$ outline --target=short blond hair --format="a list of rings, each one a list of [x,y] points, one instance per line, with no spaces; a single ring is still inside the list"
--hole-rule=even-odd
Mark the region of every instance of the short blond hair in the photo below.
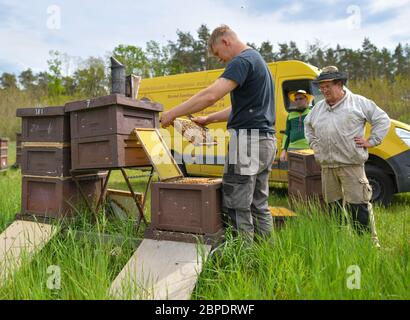
[[[213,55],[213,46],[218,42],[221,37],[228,35],[232,35],[236,36],[236,34],[229,26],[225,25],[222,25],[213,30],[213,31],[208,41],[208,52]]]

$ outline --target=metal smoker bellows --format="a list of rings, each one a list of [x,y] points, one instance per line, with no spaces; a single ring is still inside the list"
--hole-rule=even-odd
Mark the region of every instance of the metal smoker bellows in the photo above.
[[[111,57],[111,68],[112,84],[111,93],[114,94],[120,94],[125,95],[126,91],[126,83],[125,70],[125,66],[118,61],[118,60],[113,57]]]

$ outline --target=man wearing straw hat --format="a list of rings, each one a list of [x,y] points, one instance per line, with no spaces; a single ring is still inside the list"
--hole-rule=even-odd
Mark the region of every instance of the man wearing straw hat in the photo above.
[[[390,126],[390,120],[387,114],[372,101],[362,96],[353,93],[346,88],[347,74],[339,71],[336,67],[330,66],[323,69],[321,74],[317,77],[314,83],[318,86],[325,99],[317,103],[305,120],[305,134],[310,146],[314,150],[316,159],[322,166],[322,187],[325,201],[339,214],[343,214],[343,200],[348,214],[353,223],[354,229],[360,234],[370,231],[375,245],[379,246],[372,207],[370,203],[372,195],[371,187],[365,173],[364,163],[368,160],[368,149],[379,145],[388,133]],[[364,138],[366,121],[371,124],[371,133],[368,139]]]
[[[304,90],[298,90],[297,92],[293,91],[288,94],[289,100],[297,106],[289,112],[286,123],[286,129],[282,145],[282,151],[280,159],[283,162],[287,161],[287,152],[292,150],[309,149],[309,145],[305,137],[304,128],[304,121],[306,117],[310,112],[309,105],[313,98],[313,96],[309,94]]]

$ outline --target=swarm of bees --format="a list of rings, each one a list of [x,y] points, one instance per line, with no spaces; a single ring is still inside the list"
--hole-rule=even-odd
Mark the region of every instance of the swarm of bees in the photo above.
[[[206,128],[201,126],[190,120],[178,118],[174,120],[173,127],[186,139],[196,146],[211,145],[215,145],[216,143],[214,139]]]

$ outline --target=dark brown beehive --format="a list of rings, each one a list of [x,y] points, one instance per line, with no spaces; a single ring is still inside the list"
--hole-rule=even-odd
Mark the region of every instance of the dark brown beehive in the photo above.
[[[159,230],[200,234],[215,234],[222,228],[221,211],[221,180],[205,179],[198,179],[192,178],[188,180],[182,178],[174,182],[157,182],[152,184],[151,191],[151,228]]]
[[[67,103],[65,107],[66,112],[70,112],[71,130],[71,139],[77,139],[101,136],[113,134],[130,135],[135,128],[159,128],[159,114],[163,109],[161,104],[135,100],[118,94],[111,95],[94,99]]]
[[[71,168],[71,150],[70,146],[62,147],[27,146],[26,145],[22,150],[21,170],[23,175],[41,176],[62,177],[69,177]]]
[[[82,202],[83,200],[75,183],[71,177],[67,178],[56,178],[28,176],[23,176],[22,185],[22,215],[28,215],[40,217],[53,218],[57,219],[61,218],[74,216],[75,210]],[[77,178],[82,189],[87,198],[91,203],[95,203],[101,192],[106,174],[97,174],[95,175],[89,175]]]
[[[159,112],[164,109],[160,104],[136,100],[117,94],[111,95],[90,100],[79,101],[66,104],[66,111],[70,113],[72,157],[72,170],[79,170],[101,168],[116,168],[146,166],[150,163],[141,145],[133,132],[135,128],[159,128]]]
[[[288,154],[288,168],[289,172],[290,172],[308,177],[309,176],[315,176],[321,174],[321,169],[320,165],[316,161],[313,152],[302,150],[300,151],[290,151]]]
[[[0,152],[5,149],[6,150],[8,149],[8,145],[9,139],[7,138],[1,138],[0,136]]]
[[[59,107],[33,108],[17,109],[17,116],[22,118],[22,131],[21,142],[54,142],[61,143],[70,141],[70,125],[69,116],[64,111],[64,107],[59,106]]]
[[[78,170],[102,168],[111,168],[134,167],[151,165],[139,141],[132,135],[117,135],[113,135],[85,138],[72,140],[71,149],[72,147],[72,166],[73,170]]]
[[[0,156],[0,170],[5,169],[8,167],[8,156],[6,155],[4,156]]]
[[[8,143],[9,139],[7,138],[0,138],[0,170],[4,169],[8,167]]]
[[[310,198],[319,197],[319,199],[322,195],[322,190],[321,177],[320,175],[312,176],[308,176],[308,177],[291,172],[288,172],[288,189],[289,195],[305,200],[309,200]]]

